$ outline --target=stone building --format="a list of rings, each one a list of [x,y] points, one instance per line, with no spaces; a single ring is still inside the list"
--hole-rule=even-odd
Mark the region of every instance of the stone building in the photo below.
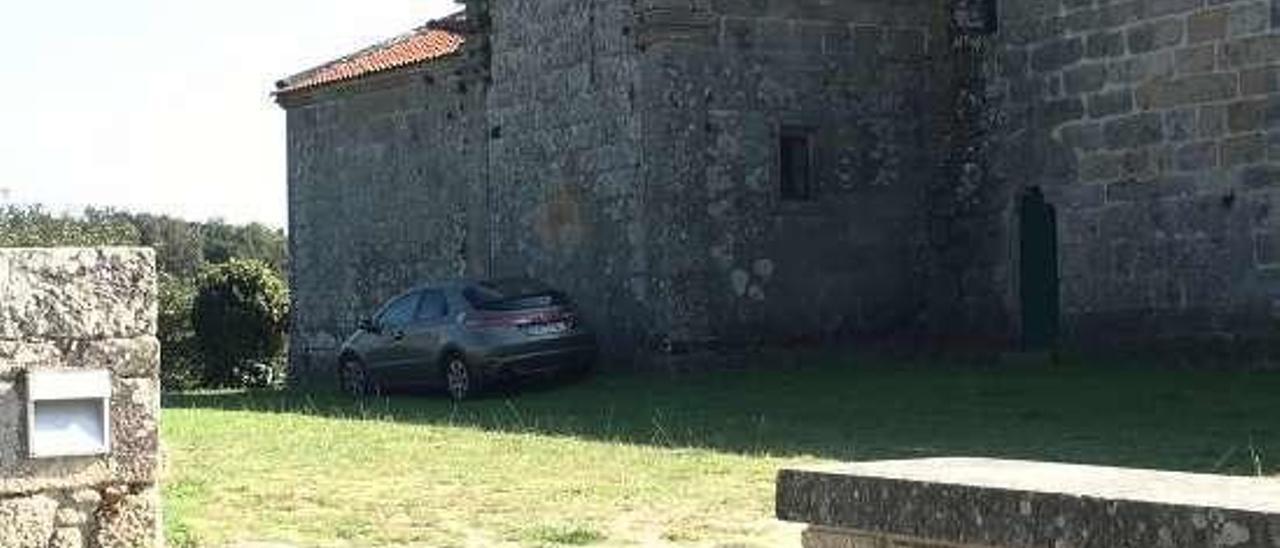
[[[1275,5],[1263,0],[470,0],[460,13],[278,83],[277,100],[287,110],[295,368],[321,367],[346,333],[381,300],[422,279],[532,274],[570,291],[618,357],[760,342],[863,337],[880,340],[943,341],[999,348],[1269,334],[1280,289],[1280,237],[1271,204],[1280,163],[1280,42]]]

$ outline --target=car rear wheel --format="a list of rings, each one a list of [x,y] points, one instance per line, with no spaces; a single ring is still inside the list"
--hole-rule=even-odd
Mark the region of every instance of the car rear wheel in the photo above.
[[[359,360],[353,357],[346,357],[339,364],[339,380],[341,389],[349,395],[360,397],[368,395],[372,392],[372,383],[364,366]]]
[[[480,388],[480,378],[466,361],[464,357],[458,354],[451,354],[446,358],[443,370],[444,376],[444,384],[449,395],[454,401],[463,401],[478,393]]]

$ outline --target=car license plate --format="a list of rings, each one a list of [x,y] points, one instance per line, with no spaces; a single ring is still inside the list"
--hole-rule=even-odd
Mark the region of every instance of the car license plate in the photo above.
[[[542,336],[560,334],[568,331],[569,327],[567,322],[551,322],[553,323],[539,324],[530,326],[525,329],[527,333],[534,336]]]

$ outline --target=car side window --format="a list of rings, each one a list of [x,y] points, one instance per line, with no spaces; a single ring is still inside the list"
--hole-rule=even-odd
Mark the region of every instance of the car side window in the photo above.
[[[427,290],[422,293],[422,297],[419,304],[416,317],[416,321],[423,322],[429,322],[438,320],[448,315],[448,307],[446,298],[443,292],[438,290]]]
[[[397,328],[406,326],[412,321],[419,298],[419,293],[414,293],[400,298],[389,304],[380,317],[379,322],[380,326],[387,328]]]

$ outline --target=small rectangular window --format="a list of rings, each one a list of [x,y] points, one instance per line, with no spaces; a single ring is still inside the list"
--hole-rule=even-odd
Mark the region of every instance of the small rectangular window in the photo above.
[[[999,17],[997,0],[961,0],[953,10],[956,25],[962,33],[974,35],[990,35],[998,31],[998,17]]]
[[[784,130],[781,136],[779,153],[780,165],[781,199],[795,201],[808,200],[813,197],[813,140],[808,131]]]

